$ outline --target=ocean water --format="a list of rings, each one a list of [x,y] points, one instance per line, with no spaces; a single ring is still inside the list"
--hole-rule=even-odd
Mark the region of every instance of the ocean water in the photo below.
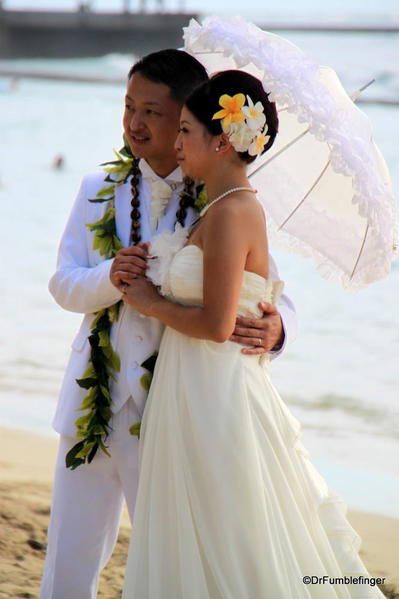
[[[65,312],[55,304],[47,291],[47,282],[54,270],[57,245],[82,175],[113,155],[111,149],[120,147],[124,86],[60,82],[19,80],[14,90],[6,79],[0,80],[0,196],[2,225],[0,239],[1,266],[0,357],[0,425],[32,430],[51,435],[51,420],[71,342],[81,319],[81,315]],[[300,337],[273,366],[272,375],[278,389],[303,427],[303,440],[315,463],[331,484],[352,507],[399,516],[399,322],[397,306],[399,287],[399,261],[394,262],[391,275],[353,297],[315,274],[311,262],[291,254],[272,250],[288,293],[295,302],[300,320]],[[285,34],[320,62],[334,66],[350,93],[374,77],[378,81],[366,92],[369,97],[399,98],[399,35],[300,34]],[[134,60],[133,56],[110,55],[97,59],[0,61],[0,65],[18,68],[124,76]],[[374,123],[374,136],[388,163],[397,197],[399,189],[399,107],[371,105],[362,107]],[[63,155],[64,169],[52,169],[56,155]]]

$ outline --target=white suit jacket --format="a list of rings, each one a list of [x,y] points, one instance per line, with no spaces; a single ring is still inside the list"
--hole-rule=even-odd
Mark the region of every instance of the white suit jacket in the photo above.
[[[65,374],[53,423],[55,430],[61,434],[75,437],[74,421],[82,414],[78,410],[87,391],[78,386],[76,379],[81,378],[87,366],[90,354],[88,338],[94,313],[121,300],[121,293],[110,281],[109,274],[113,259],[106,259],[93,249],[93,234],[86,225],[101,219],[108,203],[90,203],[88,199],[95,199],[98,192],[104,185],[104,172],[100,171],[84,177],[60,243],[56,271],[49,282],[49,290],[58,304],[64,309],[85,314],[80,328],[72,344],[72,350]],[[140,382],[141,376],[148,371],[139,366],[158,349],[164,326],[157,320],[139,315],[132,307],[122,305],[117,323],[113,324],[111,331],[111,343],[121,359],[121,369],[116,383],[111,383],[112,411],[117,413],[129,397],[133,397],[139,411],[143,413],[146,397],[146,393]],[[130,181],[118,187],[115,196],[117,234],[125,247],[129,244],[130,226],[131,196]],[[173,228],[181,189],[182,176],[179,167],[164,180],[176,187],[156,232]],[[142,177],[140,183],[141,241],[151,241],[150,220],[150,208],[151,188],[148,180]],[[295,338],[297,326],[295,310],[292,303],[286,296],[282,296],[278,305],[285,331],[284,346],[277,355]],[[270,257],[270,278],[279,279],[274,262]],[[189,208],[186,224],[190,224],[198,216]],[[158,178],[146,164],[147,175],[150,170],[154,179]]]

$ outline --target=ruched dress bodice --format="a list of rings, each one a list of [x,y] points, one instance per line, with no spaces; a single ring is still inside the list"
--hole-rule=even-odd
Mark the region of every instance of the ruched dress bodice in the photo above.
[[[186,245],[176,253],[171,263],[168,275],[169,297],[185,305],[202,305],[203,299],[203,251],[197,245]],[[258,306],[259,301],[263,301],[275,304],[281,294],[284,285],[283,281],[274,281],[266,279],[258,274],[245,270],[243,274],[243,279],[237,312],[240,316],[252,316],[259,317],[263,314]]]

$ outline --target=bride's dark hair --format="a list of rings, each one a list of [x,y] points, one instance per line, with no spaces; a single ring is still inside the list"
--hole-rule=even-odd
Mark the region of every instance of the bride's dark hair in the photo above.
[[[223,94],[234,95],[240,93],[250,97],[255,105],[259,100],[264,108],[264,112],[270,138],[266,144],[262,153],[272,146],[278,130],[278,118],[275,103],[270,101],[260,81],[253,76],[245,72],[237,70],[227,70],[216,74],[196,88],[184,103],[188,109],[206,128],[213,136],[219,135],[223,132],[220,119],[212,120],[212,116],[221,109],[218,101]],[[257,156],[252,156],[247,152],[238,152],[239,157],[248,164],[254,161]]]

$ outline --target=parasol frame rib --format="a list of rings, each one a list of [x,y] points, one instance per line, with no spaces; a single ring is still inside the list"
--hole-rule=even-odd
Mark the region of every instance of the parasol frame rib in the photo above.
[[[248,179],[249,179],[257,173],[262,169],[268,164],[276,158],[287,149],[293,145],[300,139],[309,132],[310,128],[309,126],[308,128],[295,138],[288,143],[269,159],[264,161],[260,166],[251,173],[249,174]]]
[[[281,229],[293,215],[303,203],[307,198],[316,186],[326,171],[329,166],[331,162],[330,158],[310,188],[306,193],[305,195],[297,205],[285,219],[285,220],[279,225],[278,230],[282,230]]]
[[[365,232],[359,253],[356,261],[354,267],[350,276],[350,280],[354,279],[353,278],[360,259],[361,255],[363,251],[367,236],[369,228],[369,222],[367,221],[366,229]]]

